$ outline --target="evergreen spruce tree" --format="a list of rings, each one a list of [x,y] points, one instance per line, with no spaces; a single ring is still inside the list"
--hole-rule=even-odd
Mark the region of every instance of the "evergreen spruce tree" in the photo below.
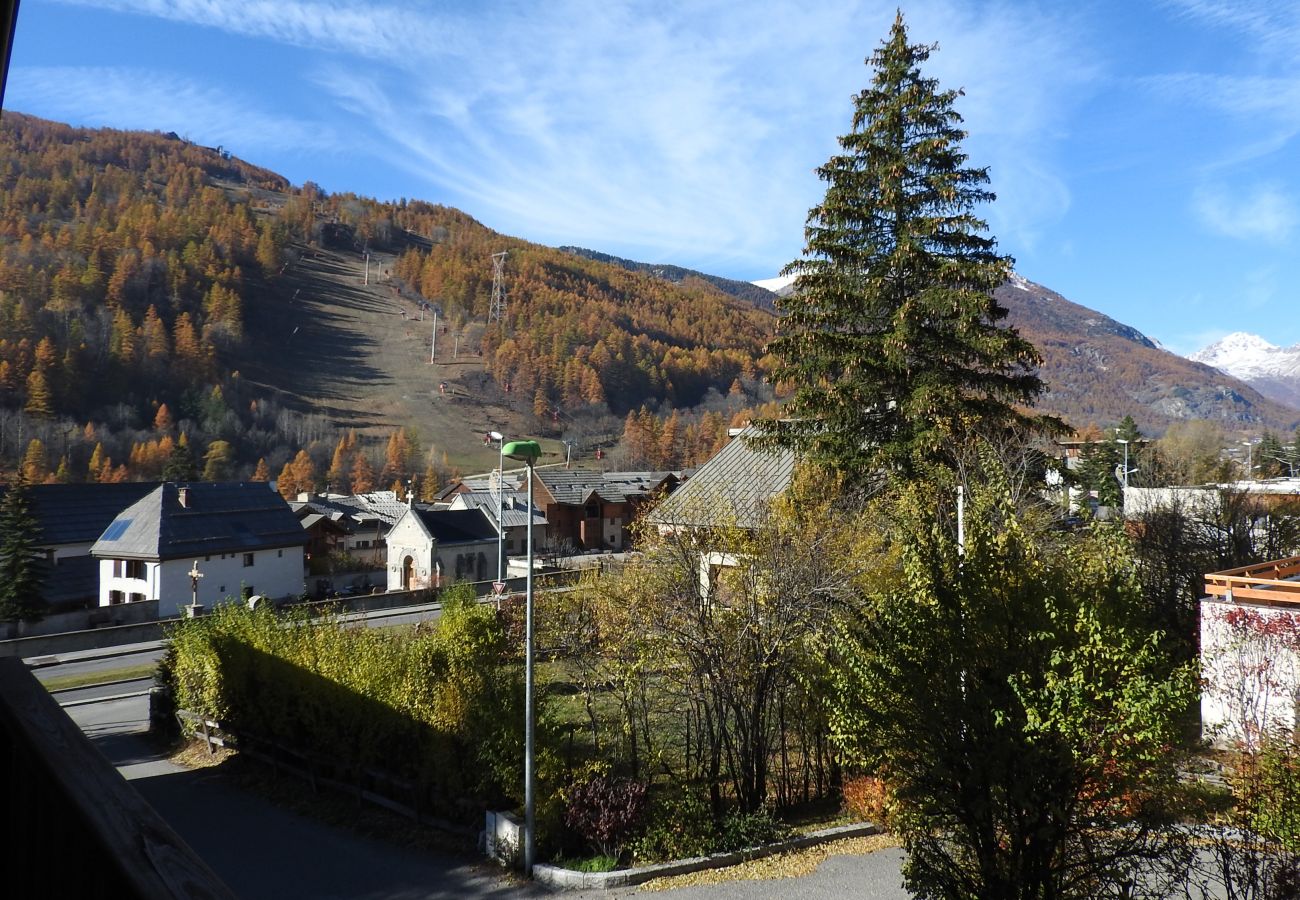
[[[36,547],[38,524],[31,510],[26,480],[19,474],[10,484],[0,504],[0,621],[33,620],[41,618],[44,602],[40,594],[43,577],[43,561]]]
[[[173,482],[196,480],[198,473],[196,461],[186,441],[178,441],[172,450],[163,468],[162,477],[164,481]]]
[[[797,277],[793,294],[782,302],[781,334],[768,347],[778,357],[777,377],[794,389],[780,420],[766,422],[766,443],[790,447],[831,466],[859,485],[883,471],[907,475],[928,462],[943,462],[972,435],[1019,426],[1060,426],[1055,420],[1028,415],[1019,405],[1031,403],[1044,387],[1034,372],[1041,359],[1033,346],[1013,329],[999,324],[1007,312],[991,295],[1009,276],[1013,260],[997,253],[976,208],[994,199],[986,169],[969,167],[959,142],[966,136],[953,103],[960,91],[943,91],[919,70],[934,48],[910,43],[900,13],[888,39],[868,61],[874,72],[871,85],[856,96],[851,132],[838,139],[842,150],[817,171],[828,186],[823,202],[808,213],[804,256],[784,269]]]

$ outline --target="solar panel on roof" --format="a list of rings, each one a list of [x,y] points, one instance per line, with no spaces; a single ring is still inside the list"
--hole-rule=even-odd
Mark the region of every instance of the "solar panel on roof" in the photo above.
[[[111,523],[105,531],[102,537],[104,540],[111,541],[120,539],[132,523],[132,519],[118,519]]]

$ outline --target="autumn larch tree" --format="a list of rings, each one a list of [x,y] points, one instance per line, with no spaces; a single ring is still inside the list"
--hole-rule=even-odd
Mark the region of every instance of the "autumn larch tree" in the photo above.
[[[874,70],[871,85],[856,96],[851,131],[838,139],[842,150],[817,170],[828,186],[823,201],[808,214],[804,255],[783,270],[796,277],[794,294],[778,303],[783,313],[780,335],[767,346],[777,359],[775,376],[794,389],[780,419],[766,421],[769,442],[799,450],[862,485],[883,471],[907,475],[926,462],[943,460],[972,435],[1017,426],[1054,424],[1023,411],[1044,388],[1035,371],[1041,357],[1014,329],[999,324],[1007,313],[991,293],[1009,277],[1013,261],[1000,253],[976,210],[994,199],[986,169],[969,167],[960,143],[966,135],[953,104],[960,91],[942,90],[919,70],[935,48],[910,42],[900,13],[888,38],[867,62]]]

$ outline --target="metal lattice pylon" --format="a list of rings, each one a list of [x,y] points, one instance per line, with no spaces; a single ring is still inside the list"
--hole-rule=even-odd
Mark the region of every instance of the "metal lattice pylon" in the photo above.
[[[504,265],[507,252],[504,251],[492,254],[493,266],[493,285],[491,303],[487,320],[489,324],[504,321],[506,303],[504,273]]]

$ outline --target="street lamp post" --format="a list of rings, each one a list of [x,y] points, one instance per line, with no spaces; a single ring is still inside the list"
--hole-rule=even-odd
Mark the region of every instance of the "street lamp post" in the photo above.
[[[504,522],[504,437],[500,432],[490,431],[487,436],[498,443],[499,453],[499,460],[497,489],[497,520],[499,536],[498,543],[498,564],[497,583],[503,583],[505,579]]]
[[[533,563],[533,465],[542,453],[537,441],[512,441],[501,448],[501,455],[526,464],[528,480],[527,504],[528,508],[526,594],[525,633],[525,802],[524,875],[531,877],[533,867],[535,843],[534,750],[533,670],[534,644],[533,624],[534,620]]]

